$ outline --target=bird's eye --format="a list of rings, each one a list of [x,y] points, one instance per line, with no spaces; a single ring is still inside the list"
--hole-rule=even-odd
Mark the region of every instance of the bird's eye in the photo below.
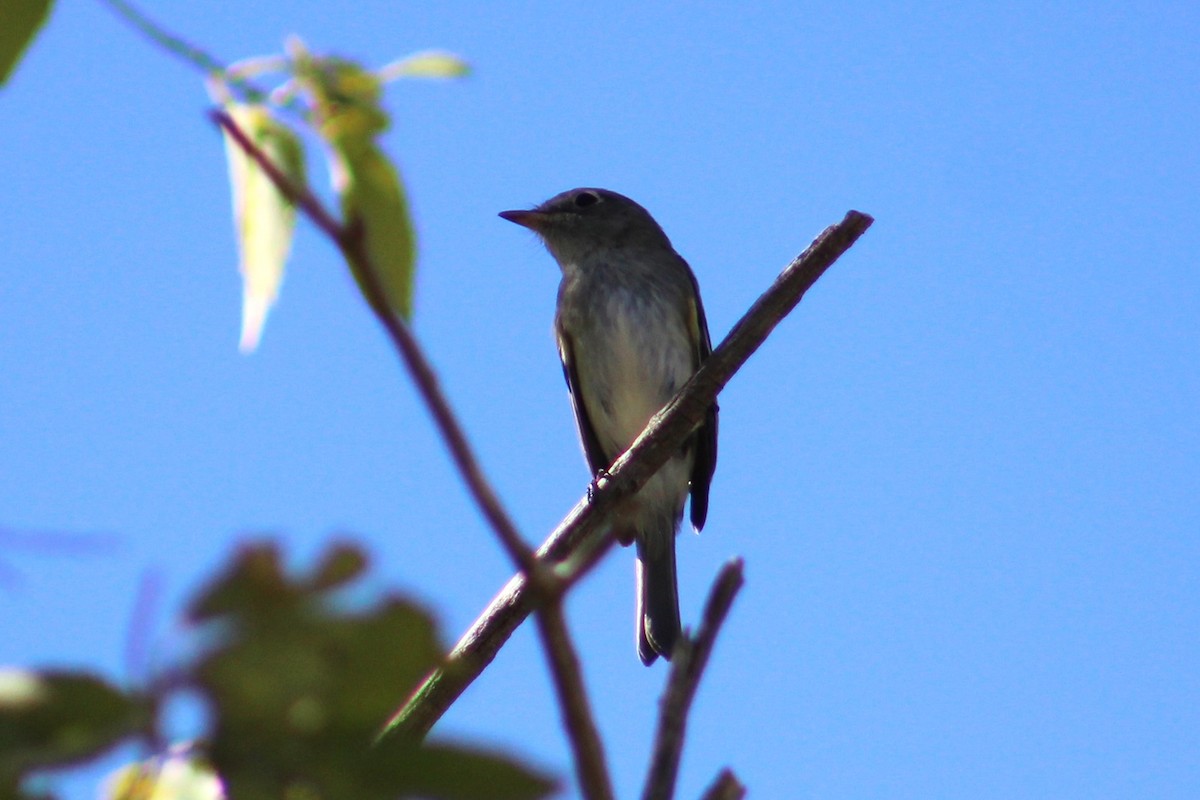
[[[600,201],[600,197],[594,193],[590,192],[582,192],[574,197],[574,205],[579,208],[585,208],[594,205]]]

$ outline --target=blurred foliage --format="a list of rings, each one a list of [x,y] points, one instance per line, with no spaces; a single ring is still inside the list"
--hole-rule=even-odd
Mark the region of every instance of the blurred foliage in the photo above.
[[[392,739],[373,745],[382,722],[443,657],[432,618],[412,601],[389,594],[368,605],[358,600],[355,582],[368,568],[368,557],[352,544],[332,544],[309,573],[290,576],[274,543],[245,545],[186,608],[204,648],[200,655],[145,691],[123,691],[87,673],[8,671],[0,674],[0,797],[34,797],[19,791],[37,771],[79,764],[125,742],[140,742],[152,749],[159,740],[157,710],[173,692],[197,689],[207,701],[212,721],[207,736],[188,752],[165,753],[121,771],[109,785],[110,797],[144,800],[173,797],[260,799],[317,798],[364,800],[415,796],[449,800],[540,798],[554,791],[554,781],[515,760],[475,748],[442,742],[420,743]]]
[[[23,777],[34,770],[75,765],[100,755],[144,728],[151,717],[151,705],[148,699],[133,693],[123,692],[100,678],[82,671],[47,670],[42,672],[13,669],[0,670],[0,797],[38,796],[20,794],[19,788]]]

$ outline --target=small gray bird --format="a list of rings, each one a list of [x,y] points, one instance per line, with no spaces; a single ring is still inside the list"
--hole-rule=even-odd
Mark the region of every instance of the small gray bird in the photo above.
[[[592,472],[598,475],[631,445],[646,424],[676,393],[712,351],[696,279],[684,259],[677,254],[663,230],[643,207],[623,195],[603,189],[580,188],[561,193],[533,209],[501,212],[501,217],[537,232],[562,270],[554,325],[558,347],[585,455]],[[704,525],[717,454],[718,407],[709,407],[704,424],[637,494],[616,521],[618,540],[625,545],[637,542],[637,652],[647,666],[660,655],[669,660],[681,630],[677,591],[674,541],[689,490],[691,495],[691,522],[698,532]]]

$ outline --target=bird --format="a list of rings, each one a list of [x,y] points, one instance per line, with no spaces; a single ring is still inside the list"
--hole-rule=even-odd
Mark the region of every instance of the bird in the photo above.
[[[501,217],[536,232],[562,271],[554,322],[555,338],[585,457],[594,477],[602,475],[711,354],[711,342],[696,277],[652,215],[634,200],[604,188],[576,188],[557,195],[531,209],[499,212]],[[715,400],[706,411],[704,422],[616,516],[616,539],[626,546],[636,543],[636,642],[639,659],[648,666],[660,656],[669,661],[681,633],[676,571],[675,540],[690,493],[690,521],[698,533],[705,523],[717,455],[718,407]]]

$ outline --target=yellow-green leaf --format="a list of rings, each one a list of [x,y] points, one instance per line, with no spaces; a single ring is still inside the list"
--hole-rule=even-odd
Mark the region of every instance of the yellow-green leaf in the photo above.
[[[235,226],[240,256],[240,269],[243,279],[243,307],[240,349],[247,353],[256,349],[269,311],[277,298],[291,246],[296,216],[294,205],[278,191],[271,179],[231,136],[225,135],[233,198]],[[303,186],[305,181],[302,143],[291,130],[276,120],[265,106],[233,104],[226,109],[238,126],[279,169],[297,186]]]
[[[470,68],[468,63],[454,54],[445,51],[429,50],[416,53],[386,65],[378,73],[380,79],[384,82],[406,77],[429,78],[460,78],[469,74]]]
[[[348,60],[331,56],[317,56],[308,52],[298,40],[293,38],[288,44],[296,82],[310,97],[318,127],[323,138],[332,144],[345,140],[366,140],[386,130],[390,122],[389,117],[380,104],[382,85],[377,75]]]
[[[24,52],[48,17],[51,5],[50,0],[3,0],[0,4],[0,86],[4,85]]]
[[[337,143],[333,154],[335,190],[340,194],[345,224],[363,238],[366,252],[384,295],[383,300],[388,308],[407,320],[412,315],[415,254],[415,234],[409,214],[404,191],[396,169],[382,152],[371,143],[357,140]],[[360,266],[351,262],[352,271],[367,300],[371,302]]]

